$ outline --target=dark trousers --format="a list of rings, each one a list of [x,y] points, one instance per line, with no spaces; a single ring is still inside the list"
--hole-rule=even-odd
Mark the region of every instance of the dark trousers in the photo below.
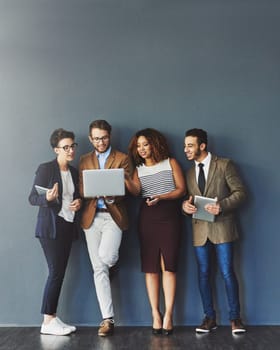
[[[73,237],[73,228],[74,224],[67,222],[62,218],[58,216],[56,225],[57,235],[56,239],[43,238],[39,238],[40,243],[44,252],[48,266],[49,272],[48,278],[45,286],[41,310],[41,313],[44,314],[52,315],[56,313],[58,302],[59,297],[64,277],[69,257],[71,249]]]

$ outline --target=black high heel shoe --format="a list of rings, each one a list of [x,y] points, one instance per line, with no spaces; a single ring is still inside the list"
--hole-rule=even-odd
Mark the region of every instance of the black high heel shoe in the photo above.
[[[169,329],[164,329],[163,327],[162,332],[162,334],[166,336],[172,335],[173,333],[173,328]]]
[[[170,322],[171,320],[170,326],[171,324],[171,328],[167,328],[169,329],[163,327],[162,332],[163,335],[168,336],[173,334],[173,328],[174,330],[173,326],[173,322],[171,318]]]
[[[152,328],[152,334],[155,335],[161,335],[162,333],[162,328]],[[161,313],[160,312],[161,324],[163,321],[163,317]]]
[[[161,335],[163,330],[161,329],[163,328],[152,328],[152,334],[155,335]]]

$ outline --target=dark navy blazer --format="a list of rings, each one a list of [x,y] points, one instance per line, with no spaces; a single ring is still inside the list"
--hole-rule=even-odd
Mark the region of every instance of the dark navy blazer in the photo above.
[[[39,165],[36,174],[31,192],[29,196],[30,205],[39,206],[39,210],[37,218],[37,222],[35,232],[36,237],[56,239],[56,219],[62,205],[62,181],[59,166],[57,160],[55,160]],[[57,200],[51,201],[47,201],[45,194],[39,195],[35,187],[37,185],[51,189],[55,183],[58,183],[58,191],[59,195]],[[78,185],[79,179],[78,170],[69,165],[69,168],[72,178],[74,186],[74,192],[73,199],[80,198]],[[75,230],[73,239],[77,239],[79,234],[80,228],[79,212],[76,212],[74,220]]]

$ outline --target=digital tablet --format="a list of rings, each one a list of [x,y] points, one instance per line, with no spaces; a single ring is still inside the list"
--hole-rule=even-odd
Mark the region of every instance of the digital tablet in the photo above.
[[[90,169],[82,171],[83,181],[83,187],[84,197],[114,196],[122,196],[125,194],[124,171],[123,167],[116,169]]]
[[[195,205],[197,209],[196,213],[194,213],[192,217],[195,219],[203,220],[205,221],[214,222],[215,218],[215,215],[208,213],[204,208],[206,204],[216,204],[217,200],[212,198],[200,196],[195,195],[194,198],[194,205]]]
[[[47,194],[45,193],[50,189],[37,185],[35,185],[35,187],[37,191],[37,192],[39,195],[43,194]]]

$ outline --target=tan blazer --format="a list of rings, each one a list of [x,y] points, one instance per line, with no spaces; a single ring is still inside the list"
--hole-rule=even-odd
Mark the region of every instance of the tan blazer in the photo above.
[[[115,202],[109,205],[105,203],[113,219],[122,230],[126,230],[128,227],[128,217],[124,201],[125,197],[121,196],[115,198]],[[97,202],[97,198],[88,198],[84,199],[82,212],[81,225],[83,229],[88,229],[93,223],[96,211]],[[85,169],[99,169],[99,163],[95,153],[95,151],[89,153],[84,155],[80,157],[79,172],[79,187],[81,196],[84,197],[83,192],[83,184],[82,171]],[[121,152],[112,149],[112,150],[105,164],[105,168],[124,168],[127,175],[128,173],[128,159],[127,155]]]
[[[187,172],[186,176],[188,196],[200,195],[213,198],[217,197],[222,210],[221,214],[216,217],[214,223],[210,222],[192,219],[193,235],[193,242],[194,246],[201,246],[205,244],[208,238],[213,244],[235,241],[238,237],[238,232],[234,214],[235,209],[239,207],[246,197],[246,192],[241,180],[234,165],[230,159],[219,158],[212,154],[207,181],[205,187],[204,193],[200,192],[196,179],[194,166]]]

